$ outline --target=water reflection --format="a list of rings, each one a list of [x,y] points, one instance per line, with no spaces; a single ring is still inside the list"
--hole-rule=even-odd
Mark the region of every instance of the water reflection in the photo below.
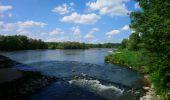
[[[58,49],[56,50],[27,50],[23,51],[7,52],[0,52],[0,54],[10,57],[10,58],[19,62],[28,64],[29,63],[43,61],[73,61],[84,62],[89,63],[100,64],[104,63],[104,57],[111,51],[115,49],[95,49],[79,50],[64,50]]]

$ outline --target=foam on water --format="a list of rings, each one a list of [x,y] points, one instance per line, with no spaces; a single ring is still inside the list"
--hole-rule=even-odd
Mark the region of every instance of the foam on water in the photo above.
[[[123,94],[124,90],[122,90],[119,88],[113,85],[105,85],[100,82],[101,81],[95,80],[93,80],[89,79],[91,80],[85,79],[72,79],[74,80],[70,80],[69,83],[72,84],[76,85],[82,88],[84,88],[92,92],[96,93],[101,96],[107,96],[103,94],[107,93],[111,93],[110,94],[111,97],[115,96],[116,93],[117,96],[121,96]]]

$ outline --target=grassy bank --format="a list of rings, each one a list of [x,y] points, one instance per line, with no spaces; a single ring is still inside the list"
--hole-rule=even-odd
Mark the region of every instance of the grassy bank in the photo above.
[[[144,53],[146,52],[140,51],[131,51],[123,50],[119,50],[119,51],[112,53],[105,57],[105,62],[113,63],[115,64],[119,64],[127,66],[128,68],[132,68],[132,69],[136,70],[141,73],[148,73],[148,71],[147,67],[149,63],[148,61],[149,57]]]
[[[162,100],[168,100],[170,99],[169,96],[170,90],[169,88],[164,86],[161,84],[161,80],[164,78],[160,76],[159,70],[153,69],[156,68],[152,66],[156,66],[157,62],[156,64],[152,61],[155,61],[156,63],[156,58],[152,55],[147,55],[149,54],[143,51],[135,51],[123,50],[119,50],[115,52],[110,54],[109,55],[105,57],[105,62],[117,64],[124,65],[129,68],[135,70],[140,73],[144,74],[146,77],[146,75],[150,77],[146,78],[148,79],[151,85],[152,83],[154,87],[154,92],[155,90],[156,94],[158,94],[160,95]]]

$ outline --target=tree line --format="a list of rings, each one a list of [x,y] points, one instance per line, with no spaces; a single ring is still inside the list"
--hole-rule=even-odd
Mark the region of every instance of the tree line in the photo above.
[[[84,43],[76,42],[49,42],[47,43],[49,48],[52,49],[82,49],[97,48],[115,48],[121,45],[119,44],[121,43],[107,43],[99,44],[101,43],[97,44]]]
[[[170,12],[170,1],[168,0],[135,0],[139,3],[140,9],[140,10],[133,12],[132,11],[130,15],[131,19],[131,23],[130,26],[135,32],[130,35],[129,39],[123,39],[122,43],[121,44],[121,49],[123,49],[135,51],[145,51],[147,55],[149,55],[151,59],[149,59],[150,64],[151,65],[147,66],[149,76],[150,75],[151,80],[154,84],[157,93],[163,94],[166,98],[167,100],[167,95],[170,91]]]
[[[0,50],[4,51],[5,50],[23,50],[38,49],[47,49],[48,47],[46,43],[39,39],[32,39],[25,36],[19,35],[10,36],[6,36],[0,35]]]
[[[43,42],[43,41],[39,39],[35,39],[29,38],[25,36],[20,35],[6,36],[0,35],[0,50],[3,51],[8,50],[6,51],[11,50],[25,50],[42,49],[80,49],[97,48],[114,48],[119,46],[121,44],[117,43],[112,43],[96,44],[91,44],[75,42]]]

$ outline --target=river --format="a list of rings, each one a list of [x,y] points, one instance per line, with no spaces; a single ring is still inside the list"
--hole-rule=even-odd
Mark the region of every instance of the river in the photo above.
[[[9,52],[0,52],[0,54],[4,55],[14,60],[22,63],[29,66],[21,66],[19,65],[14,67],[23,70],[30,70],[39,71],[43,74],[55,77],[60,79],[49,86],[43,89],[29,98],[29,100],[138,100],[141,94],[142,90],[142,86],[141,79],[142,81],[142,76],[135,72],[125,68],[125,67],[112,64],[108,64],[104,63],[104,57],[112,51],[114,52],[114,49],[107,49],[105,48],[101,49],[97,49],[75,50],[63,50],[59,49],[53,50],[29,50]]]

